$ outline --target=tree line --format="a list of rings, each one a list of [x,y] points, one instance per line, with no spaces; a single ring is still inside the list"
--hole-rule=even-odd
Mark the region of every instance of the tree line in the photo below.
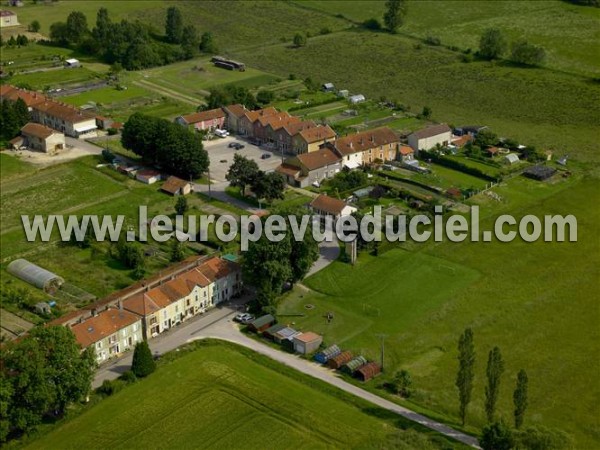
[[[34,431],[45,419],[53,420],[62,416],[70,404],[84,400],[90,392],[95,365],[93,350],[89,348],[82,352],[71,330],[65,326],[36,327],[23,339],[10,343],[3,349],[2,364],[0,371],[0,442]]]
[[[483,32],[480,39],[478,55],[484,59],[491,60],[500,59],[506,56],[509,48],[509,43],[503,32],[496,28],[489,28]],[[531,66],[539,66],[543,64],[546,58],[546,51],[541,47],[530,43],[521,37],[510,45],[510,52],[508,59],[517,64]]]
[[[212,35],[209,31],[201,35],[194,25],[184,25],[182,14],[177,7],[169,7],[165,21],[165,36],[157,35],[150,26],[137,21],[131,22],[124,19],[119,22],[112,21],[106,8],[102,7],[97,12],[95,27],[90,30],[86,15],[79,11],[72,11],[65,22],[55,22],[50,27],[50,41],[56,45],[75,47],[85,54],[94,55],[110,64],[118,63],[127,70],[135,70],[167,64],[177,61],[193,58],[198,52],[213,53],[217,49]]]
[[[30,121],[30,114],[27,106],[23,100],[19,98],[16,102],[4,101],[1,102],[0,115],[0,142],[4,148],[7,142],[20,134],[20,130],[24,125]]]
[[[195,133],[180,125],[161,118],[152,117],[138,112],[131,115],[123,127],[121,139],[123,147],[132,151],[149,163],[185,179],[197,178],[207,171],[209,164],[208,152],[204,151],[201,134]]]

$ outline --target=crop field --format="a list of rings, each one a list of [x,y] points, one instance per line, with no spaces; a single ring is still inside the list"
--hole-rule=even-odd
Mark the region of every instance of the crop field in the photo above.
[[[355,267],[337,262],[304,281],[314,292],[294,291],[284,300],[279,313],[305,313],[305,318],[293,317],[297,327],[324,333],[327,344],[341,343],[343,347],[377,358],[379,352],[378,333],[386,334],[386,364],[390,373],[403,367],[412,374],[416,391],[411,401],[414,405],[445,415],[448,422],[457,423],[457,399],[454,384],[457,338],[464,328],[473,327],[477,352],[477,369],[470,423],[479,426],[484,425],[483,394],[485,362],[488,350],[497,345],[501,348],[506,364],[499,410],[502,417],[511,421],[512,395],[516,374],[522,367],[528,372],[530,384],[530,404],[525,424],[546,426],[568,432],[578,449],[597,447],[597,398],[599,394],[596,374],[600,368],[597,360],[591,361],[587,355],[599,352],[598,310],[596,289],[600,264],[598,239],[600,212],[589,207],[600,200],[596,178],[576,178],[551,184],[539,183],[519,177],[494,188],[503,200],[499,203],[485,196],[474,197],[481,208],[482,229],[491,229],[493,218],[502,213],[510,213],[519,218],[528,213],[541,217],[546,214],[574,214],[578,220],[578,243],[515,242],[509,243],[443,243],[412,247],[416,251],[392,250],[377,257],[362,255]],[[329,325],[322,316],[329,311],[334,312],[334,319]],[[317,306],[313,311],[303,308],[308,302]]]
[[[396,416],[385,413],[372,406],[251,352],[226,343],[209,343],[162,366],[148,378],[126,388],[28,445],[27,449],[56,448],[146,448],[150,447],[179,448],[238,448],[242,441],[248,449],[284,446],[288,448],[419,448],[432,449],[450,445],[448,441],[428,433],[433,439],[417,432],[412,425]]]
[[[43,90],[49,87],[58,87],[62,86],[95,81],[99,81],[99,74],[84,67],[70,69],[64,68],[54,69],[32,73],[14,75],[9,82],[16,85],[23,83],[27,84],[35,90]]]
[[[522,37],[536,44],[544,47],[548,53],[548,68],[589,76],[597,77],[600,73],[599,59],[600,55],[597,45],[600,35],[599,21],[600,13],[596,8],[583,8],[560,1],[546,1],[524,2],[516,0],[508,1],[478,1],[461,0],[457,1],[419,1],[410,4],[405,24],[400,30],[400,34],[420,39],[432,36],[440,38],[443,45],[476,50],[483,30],[493,27],[499,28],[505,32],[510,41]],[[385,10],[384,1],[304,1],[295,2],[303,7],[325,12],[332,15],[340,14],[354,22],[360,22],[375,17],[381,21]]]

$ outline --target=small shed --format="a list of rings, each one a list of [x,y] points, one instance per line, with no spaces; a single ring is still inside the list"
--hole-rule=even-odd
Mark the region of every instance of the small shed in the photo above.
[[[366,101],[366,99],[364,95],[362,94],[357,94],[349,97],[349,100],[351,104],[355,104],[360,103]]]
[[[76,59],[72,58],[70,59],[66,59],[64,63],[65,68],[76,68],[80,67],[80,61]]]
[[[345,364],[341,367],[341,371],[348,374],[352,375],[355,371],[364,365],[367,364],[367,359],[362,356],[357,356]]]
[[[313,332],[307,332],[299,335],[293,338],[294,348],[295,352],[303,354],[309,354],[317,350],[323,341],[323,337]]]
[[[519,162],[520,160],[517,154],[513,153],[506,155],[503,159],[503,163],[510,165],[512,165]]]
[[[49,304],[45,302],[40,302],[36,304],[34,308],[36,313],[40,314],[49,315],[51,314],[51,308]]]
[[[349,95],[349,91],[345,89],[343,89],[338,91],[338,96],[340,97],[347,98]]]
[[[315,361],[316,361],[322,364],[326,364],[330,359],[340,354],[341,354],[341,349],[336,345],[332,345],[324,350],[316,353],[314,357]]]
[[[287,327],[283,324],[275,324],[263,331],[263,336],[268,339],[273,340],[274,340],[275,333]]]
[[[272,315],[268,314],[257,318],[253,321],[248,324],[248,329],[257,333],[262,332],[266,330],[275,324],[276,320]]]
[[[333,357],[327,361],[327,364],[329,368],[334,369],[338,369],[344,365],[345,364],[352,360],[353,356],[351,352],[349,351],[343,351],[338,355]]]
[[[291,341],[297,336],[301,334],[302,333],[290,327],[283,327],[283,328],[274,333],[274,341],[281,344],[284,341]]]
[[[526,169],[523,173],[524,176],[540,181],[543,181],[553,176],[557,172],[554,168],[541,165],[536,165],[538,166],[533,166]]]
[[[16,259],[7,266],[7,271],[11,274],[32,285],[49,293],[56,292],[64,282],[63,278],[24,259]]]
[[[368,363],[357,369],[354,374],[359,380],[365,382],[371,379],[377,375],[381,373],[381,369],[380,365],[374,362],[368,362]]]
[[[137,172],[135,178],[139,181],[146,184],[153,184],[161,179],[161,175],[158,171],[150,169],[142,169]]]
[[[322,90],[325,92],[331,92],[335,90],[335,88],[334,84],[329,82],[330,83],[324,83],[322,86]]]
[[[191,191],[191,183],[174,176],[170,176],[161,187],[161,190],[174,196],[179,195],[188,195]]]

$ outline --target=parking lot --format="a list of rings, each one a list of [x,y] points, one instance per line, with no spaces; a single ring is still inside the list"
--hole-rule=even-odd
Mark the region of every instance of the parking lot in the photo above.
[[[225,177],[228,170],[233,161],[235,153],[239,153],[244,156],[257,162],[260,169],[264,171],[270,171],[275,169],[281,162],[281,155],[257,146],[236,137],[229,136],[225,138],[216,138],[213,140],[204,142],[204,147],[207,151],[210,159],[210,176],[213,182],[222,182],[226,180]],[[228,146],[232,143],[240,143],[245,148],[237,150]],[[267,160],[260,157],[265,154],[271,155]]]

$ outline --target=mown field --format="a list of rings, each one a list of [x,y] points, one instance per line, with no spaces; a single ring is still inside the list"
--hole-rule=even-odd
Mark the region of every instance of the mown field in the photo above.
[[[500,415],[510,422],[512,415],[512,392],[518,370],[526,369],[530,383],[530,404],[525,423],[563,430],[569,434],[577,449],[598,447],[598,360],[589,356],[599,353],[597,282],[600,276],[600,249],[598,243],[600,212],[590,207],[600,200],[597,178],[574,179],[548,184],[517,178],[494,189],[502,198],[501,203],[482,195],[474,199],[481,206],[482,229],[492,229],[493,219],[502,212],[519,218],[527,214],[574,214],[578,220],[578,243],[515,242],[509,243],[444,243],[410,247],[412,251],[393,250],[378,256],[363,255],[355,267],[338,262],[304,281],[315,293],[296,290],[283,301],[279,312],[283,314],[304,313],[306,318],[289,317],[298,327],[324,333],[327,343],[340,343],[343,347],[377,358],[379,350],[378,333],[386,334],[386,363],[389,377],[396,369],[405,368],[412,374],[416,391],[411,401],[416,406],[444,416],[447,421],[457,424],[457,397],[454,385],[458,336],[465,327],[473,327],[477,352],[477,371],[469,424],[482,427],[485,420],[483,405],[486,354],[495,344],[501,348],[506,364],[499,406]],[[322,315],[329,311],[334,312],[336,318],[328,325]],[[308,302],[317,306],[313,311],[303,308]]]
[[[432,438],[420,433],[408,422],[251,352],[225,343],[213,343],[199,348],[160,368],[147,379],[130,386],[26,446],[30,449],[55,448],[207,448],[274,448],[282,446],[289,448],[379,448],[461,448],[456,444],[429,433]]]

